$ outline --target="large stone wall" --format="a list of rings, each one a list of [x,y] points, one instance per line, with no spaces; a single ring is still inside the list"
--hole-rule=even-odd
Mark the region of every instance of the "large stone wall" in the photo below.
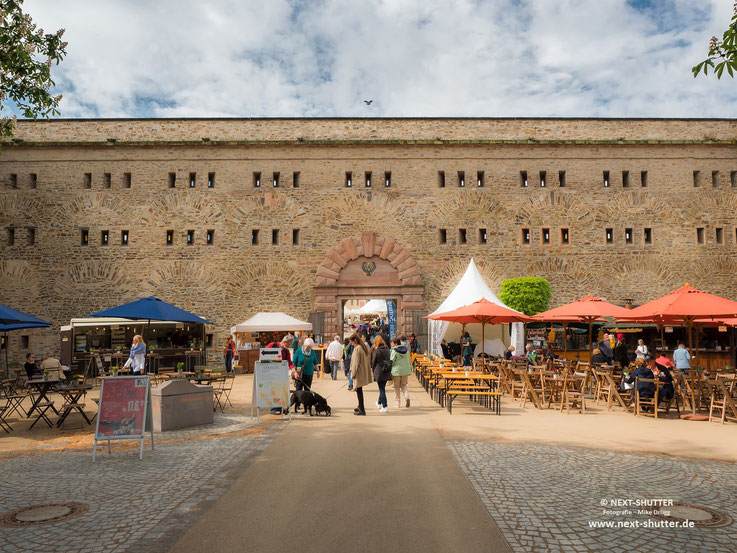
[[[20,122],[15,143],[6,142],[0,155],[0,301],[54,322],[54,330],[31,332],[31,349],[38,353],[59,348],[56,328],[71,318],[147,295],[156,295],[215,321],[219,339],[229,326],[261,310],[281,310],[305,319],[315,308],[317,270],[331,249],[367,231],[396,242],[410,253],[421,275],[425,309],[433,310],[458,281],[471,256],[494,289],[504,278],[526,275],[543,276],[552,282],[554,306],[590,292],[621,304],[627,297],[639,304],[686,282],[737,299],[737,172],[737,123],[733,120],[492,120],[344,120],[149,120]],[[570,244],[560,245],[560,228],[569,228]],[[531,245],[521,245],[521,229],[530,229]],[[543,229],[550,229],[551,245],[541,245]],[[7,227],[15,228],[15,245],[8,246]],[[119,245],[122,230],[131,232],[128,246]],[[89,245],[81,245],[81,228],[89,229]],[[484,172],[484,187],[475,187],[477,171]],[[186,245],[187,230],[195,230],[194,246]],[[372,189],[364,187],[364,173],[372,172]],[[644,228],[652,229],[652,244],[644,244]],[[166,246],[166,230],[174,230],[174,245]],[[28,227],[35,227],[35,245],[28,244]],[[251,243],[251,230],[260,229],[258,246]],[[261,173],[261,188],[253,187],[253,172]],[[101,245],[101,231],[109,231],[110,245]],[[383,175],[391,171],[391,188],[383,187]],[[466,187],[458,187],[458,171],[465,172]],[[625,229],[633,229],[633,244],[625,243]],[[206,231],[214,230],[213,245],[205,245]],[[520,172],[527,171],[529,187],[522,188]],[[279,172],[280,187],[272,188],[272,173]],[[613,244],[606,244],[606,228],[613,228]],[[299,245],[292,245],[292,229],[299,229]],[[18,336],[14,334],[10,352],[18,354]],[[176,188],[169,188],[169,173],[176,172]],[[704,228],[704,244],[697,243],[697,228]],[[278,229],[279,245],[271,245],[272,230]],[[459,244],[460,229],[466,229],[467,244]],[[487,244],[480,242],[479,229],[487,229]],[[299,172],[299,188],[292,188],[293,172]],[[623,187],[622,172],[629,171],[629,187]],[[352,188],[345,187],[346,172],[352,172]],[[214,187],[207,188],[208,173],[215,173]],[[446,187],[439,187],[439,172],[445,172]],[[196,173],[195,188],[189,188],[189,173]],[[540,171],[546,171],[546,187],[540,187]],[[700,187],[694,187],[694,171],[700,171]],[[717,244],[716,228],[723,228],[722,244]],[[446,230],[447,244],[440,244],[440,229]],[[603,171],[609,171],[609,188],[603,185]],[[641,187],[641,172],[647,172],[647,187]],[[125,188],[125,173],[131,174],[131,188]],[[565,171],[565,187],[560,187],[559,172]]]

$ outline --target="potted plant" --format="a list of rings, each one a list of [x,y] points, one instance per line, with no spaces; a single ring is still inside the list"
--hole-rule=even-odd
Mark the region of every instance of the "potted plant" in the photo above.
[[[84,375],[82,374],[76,374],[72,376],[73,385],[78,386],[82,384],[83,384],[84,379]]]
[[[113,376],[117,376],[118,373],[120,369],[121,368],[117,365],[110,367],[110,372],[111,372]]]
[[[48,369],[44,369],[43,372],[43,379],[44,381],[48,381],[49,379],[49,371]]]
[[[178,362],[176,365],[177,372],[180,374],[182,373],[185,365],[184,362]]]
[[[120,354],[122,350],[122,346],[118,345],[115,349],[117,354]]]

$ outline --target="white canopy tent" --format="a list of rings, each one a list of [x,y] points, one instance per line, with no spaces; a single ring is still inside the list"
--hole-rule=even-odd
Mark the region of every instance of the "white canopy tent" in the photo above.
[[[372,299],[365,304],[356,310],[355,312],[363,314],[387,314],[387,308],[386,301],[377,299]]]
[[[470,304],[483,298],[493,303],[506,307],[488,286],[480,274],[472,258],[463,276],[455,288],[432,314],[450,311]],[[442,355],[440,344],[451,326],[458,328],[458,334],[460,335],[461,324],[435,320],[428,320],[429,352],[435,354]],[[487,326],[486,335],[487,344],[492,341],[496,344],[490,351],[498,350],[499,343],[508,343],[510,339],[506,329],[506,325]],[[467,330],[475,342],[481,342],[481,325],[468,325]],[[513,334],[517,333],[521,334],[522,323],[513,323]],[[514,335],[511,341],[514,342]]]
[[[257,314],[245,321],[230,328],[232,334],[239,333],[277,331],[307,331],[312,330],[312,323],[301,321],[282,312],[263,312]]]

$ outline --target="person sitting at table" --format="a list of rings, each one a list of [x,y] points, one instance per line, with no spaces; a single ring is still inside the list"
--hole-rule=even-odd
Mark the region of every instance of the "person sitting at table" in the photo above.
[[[509,360],[514,356],[515,346],[511,345],[506,349],[504,354],[504,358],[505,360]]]
[[[593,349],[592,354],[591,362],[594,364],[605,364],[606,362],[606,358],[599,348],[598,347]]]
[[[673,378],[667,365],[658,363],[653,357],[651,370],[656,378],[664,384],[658,388],[658,398],[659,402],[663,401],[667,403],[669,401],[674,397]]]
[[[28,379],[38,378],[43,376],[43,372],[38,367],[36,363],[34,354],[28,353],[26,356],[26,361],[24,367]]]
[[[648,355],[647,366],[643,364],[636,368],[624,382],[631,384],[635,382],[636,379],[654,379],[654,376],[650,366],[655,367],[654,357]],[[642,398],[653,398],[655,393],[655,384],[648,382],[637,381],[637,394]]]
[[[535,365],[537,361],[538,354],[534,347],[530,342],[526,346],[526,356],[528,361],[528,365]]]
[[[449,347],[445,339],[441,339],[441,346],[442,354],[444,359],[451,359],[451,355],[450,352]],[[400,339],[400,343],[401,345],[401,341]]]
[[[146,345],[140,335],[134,335],[130,352],[129,357],[124,366],[124,368],[132,367],[133,374],[142,374],[144,369],[146,350]]]
[[[548,344],[543,352],[543,356],[545,360],[553,360],[559,357],[558,356],[558,355],[553,352],[551,344]]]
[[[64,372],[63,368],[59,360],[49,354],[45,355],[40,367],[42,371],[47,370],[51,372],[57,371],[60,380],[66,380],[67,376]]]

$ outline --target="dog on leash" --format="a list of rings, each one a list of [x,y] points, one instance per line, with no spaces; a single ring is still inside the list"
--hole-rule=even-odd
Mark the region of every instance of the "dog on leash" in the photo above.
[[[313,407],[318,415],[324,412],[326,416],[331,416],[331,409],[325,398],[315,392],[304,390],[297,390],[292,393],[290,407],[294,406],[294,413],[296,414],[298,409],[301,405],[303,409],[303,414],[306,414],[309,409],[310,416],[313,416]]]

